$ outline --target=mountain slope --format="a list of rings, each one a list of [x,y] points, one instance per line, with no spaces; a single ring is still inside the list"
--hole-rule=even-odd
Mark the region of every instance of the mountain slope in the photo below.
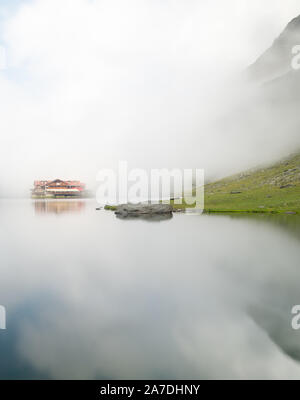
[[[249,171],[209,184],[205,185],[205,210],[208,212],[235,212],[239,211],[250,212],[293,212],[300,213],[300,152],[271,166]]]
[[[261,55],[248,69],[248,73],[251,79],[258,81],[269,81],[284,75],[292,70],[291,63],[293,55],[292,52],[292,48],[296,45],[300,45],[300,14],[299,16],[290,21],[284,30],[277,39],[273,42],[272,46]]]
[[[259,144],[272,148],[272,141],[277,141],[286,138],[286,142],[293,144],[295,148],[299,148],[300,108],[300,71],[293,70],[291,66],[292,56],[292,48],[296,45],[300,45],[300,15],[290,22],[268,50],[259,57],[256,62],[249,67],[247,71],[251,81],[258,90],[251,104],[240,111],[237,118],[233,118],[228,130],[247,133],[254,132],[265,140]],[[205,210],[212,211],[287,212],[300,212],[300,152],[269,167],[253,170],[209,184],[205,186]]]

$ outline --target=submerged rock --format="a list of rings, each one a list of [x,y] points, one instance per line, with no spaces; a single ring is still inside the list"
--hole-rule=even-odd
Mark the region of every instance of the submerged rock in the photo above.
[[[170,204],[156,204],[142,203],[134,204],[128,203],[130,204],[125,204],[116,206],[115,214],[119,217],[124,217],[122,218],[131,217],[137,217],[141,216],[145,217],[149,217],[161,215],[170,216],[172,215],[173,209]]]

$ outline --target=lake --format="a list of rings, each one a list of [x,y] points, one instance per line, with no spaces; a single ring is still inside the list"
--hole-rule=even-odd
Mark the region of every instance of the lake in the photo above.
[[[300,332],[291,328],[291,307],[300,303],[300,218],[294,215],[194,215],[176,214],[169,220],[120,220],[110,211],[96,211],[97,204],[92,200],[0,200],[0,304],[6,307],[6,330],[0,330],[0,378],[15,379],[190,379],[265,378],[275,379],[300,378]]]

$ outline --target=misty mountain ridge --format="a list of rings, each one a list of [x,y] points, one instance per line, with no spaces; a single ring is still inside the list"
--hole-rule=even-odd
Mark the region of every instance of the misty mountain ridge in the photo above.
[[[291,153],[296,152],[300,149],[300,138],[299,134],[300,122],[299,106],[300,102],[300,70],[294,70],[291,65],[293,56],[292,48],[300,43],[300,15],[288,23],[283,31],[273,43],[246,71],[245,87],[238,99],[237,107],[230,113],[224,116],[222,120],[218,121],[218,129],[224,132],[229,141],[233,141],[239,145],[239,152],[234,156],[239,158],[239,153],[243,154],[248,163],[249,167],[266,162],[271,163]]]
[[[255,134],[255,150],[263,167],[254,168],[205,185],[205,209],[209,212],[230,212],[234,211],[266,213],[282,212],[287,213],[300,213],[300,143],[299,139],[300,121],[299,109],[300,101],[300,71],[293,69],[291,63],[294,56],[292,52],[293,47],[300,44],[300,15],[291,21],[277,39],[273,42],[272,46],[261,55],[254,64],[250,65],[247,70],[248,83],[255,88],[253,97],[248,97],[246,93],[237,111],[222,121],[222,128],[226,130],[227,136],[234,135],[237,141],[241,138],[246,142],[250,134]],[[277,145],[277,157],[272,161],[263,158],[262,148],[269,148],[269,156]],[[288,150],[292,154],[277,161],[284,154],[288,154]]]
[[[265,82],[274,80],[287,74],[294,71],[291,66],[292,58],[295,56],[292,53],[293,46],[300,45],[300,15],[299,15],[288,23],[288,24],[281,34],[274,41],[271,47],[264,52],[253,64],[249,66],[248,71],[250,79],[261,82]]]

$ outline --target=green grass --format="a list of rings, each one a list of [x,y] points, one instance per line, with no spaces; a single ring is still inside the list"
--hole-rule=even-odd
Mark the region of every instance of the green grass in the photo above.
[[[205,185],[204,198],[205,198],[204,211],[208,213],[249,213],[272,214],[292,212],[300,215],[300,152],[275,164],[267,167],[251,170]],[[176,209],[180,209],[191,208],[192,206],[186,204],[183,199],[182,204],[176,204],[171,199],[170,204]],[[116,210],[116,206],[108,205],[104,207],[107,210]]]
[[[249,171],[209,184],[205,185],[205,212],[240,212],[263,213],[278,213],[293,212],[300,213],[300,154],[296,154],[269,167]]]
[[[116,206],[112,205],[105,205],[104,208],[106,210],[114,211],[118,208]]]

